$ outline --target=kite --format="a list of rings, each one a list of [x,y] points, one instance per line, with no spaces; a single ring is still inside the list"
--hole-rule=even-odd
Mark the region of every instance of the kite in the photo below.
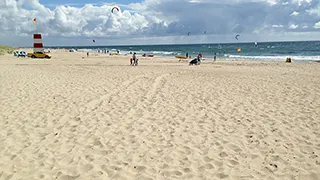
[[[95,43],[97,41],[93,40],[91,40]]]
[[[204,31],[204,35],[205,34],[208,32]]]
[[[114,10],[115,9],[119,12],[120,11],[118,7],[113,7],[111,11],[113,14]]]
[[[190,36],[190,32],[188,32],[187,35]]]
[[[38,23],[36,22],[36,18],[34,18],[33,21],[34,24]]]
[[[241,35],[236,35],[235,38],[236,39],[238,40],[238,37]]]

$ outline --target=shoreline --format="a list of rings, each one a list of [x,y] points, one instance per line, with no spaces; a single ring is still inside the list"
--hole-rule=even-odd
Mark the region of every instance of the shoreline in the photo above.
[[[258,56],[242,55],[238,53],[232,54],[224,54],[222,55],[218,53],[216,56],[218,61],[244,61],[272,62],[281,62],[287,60],[285,59],[289,57],[291,58],[293,62],[319,62],[320,60],[320,55],[318,56],[303,56],[291,55],[285,56],[287,55],[267,56]],[[79,51],[71,52],[69,53],[75,53],[73,54],[79,55],[80,52],[85,59],[86,55],[83,53],[85,53],[89,52],[91,55],[96,56],[112,56],[109,54],[117,52],[110,50],[110,52],[108,53],[97,52],[98,49],[87,49],[90,51],[86,51],[86,49],[81,49]],[[176,54],[161,54],[160,51],[156,53],[149,53],[150,54],[155,54],[154,58],[164,58],[169,59],[178,55],[178,56],[182,56],[184,55],[180,53]],[[203,62],[207,61],[211,61],[215,58],[214,57],[213,53],[208,55],[208,54],[204,55],[204,59]],[[60,53],[64,52],[68,53],[69,49],[61,48],[63,49],[51,49],[51,51]],[[123,51],[125,52],[120,52],[120,57],[127,56],[132,56],[129,51]],[[138,57],[143,58],[141,54],[148,54],[148,52],[149,51],[138,52],[140,51],[134,51],[137,53]],[[24,49],[20,48],[15,50],[20,51],[22,50],[28,52],[32,52],[33,50],[32,48],[28,48]],[[191,60],[196,57],[197,54],[193,53],[189,55],[194,57],[188,59]],[[48,47],[45,51],[46,52],[48,51]],[[74,48],[69,48],[72,49]]]

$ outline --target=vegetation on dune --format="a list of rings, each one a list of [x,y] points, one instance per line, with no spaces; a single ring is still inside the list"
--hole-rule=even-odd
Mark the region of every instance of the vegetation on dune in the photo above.
[[[12,53],[13,53],[14,48],[13,47],[0,45],[0,55],[8,54],[9,52],[9,54]]]

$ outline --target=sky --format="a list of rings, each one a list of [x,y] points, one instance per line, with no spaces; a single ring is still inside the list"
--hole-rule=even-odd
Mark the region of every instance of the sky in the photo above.
[[[320,0],[314,0],[119,0],[115,1],[107,0],[56,0],[0,0],[0,44],[16,46],[32,46],[33,41],[32,34],[40,32],[43,36],[44,45],[51,46],[125,45],[156,44],[223,43],[281,41],[295,41],[320,40]],[[120,11],[111,12],[112,7],[118,7]],[[33,23],[33,18],[37,18],[37,25]],[[239,33],[239,40],[234,39]]]

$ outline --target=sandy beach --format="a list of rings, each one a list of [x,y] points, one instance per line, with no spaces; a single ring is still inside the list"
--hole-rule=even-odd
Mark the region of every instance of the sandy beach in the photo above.
[[[88,59],[85,52],[65,52],[61,50],[52,50],[52,59],[17,58],[10,55],[0,56],[0,179],[7,180],[55,179],[64,180],[124,180],[128,179],[145,180],[169,180],[173,179],[210,180],[320,180],[320,63],[302,62],[287,63],[283,62],[249,61],[218,61],[206,60],[199,66],[191,66],[172,57],[139,58],[139,66],[129,66],[129,56],[112,56],[92,53]]]

